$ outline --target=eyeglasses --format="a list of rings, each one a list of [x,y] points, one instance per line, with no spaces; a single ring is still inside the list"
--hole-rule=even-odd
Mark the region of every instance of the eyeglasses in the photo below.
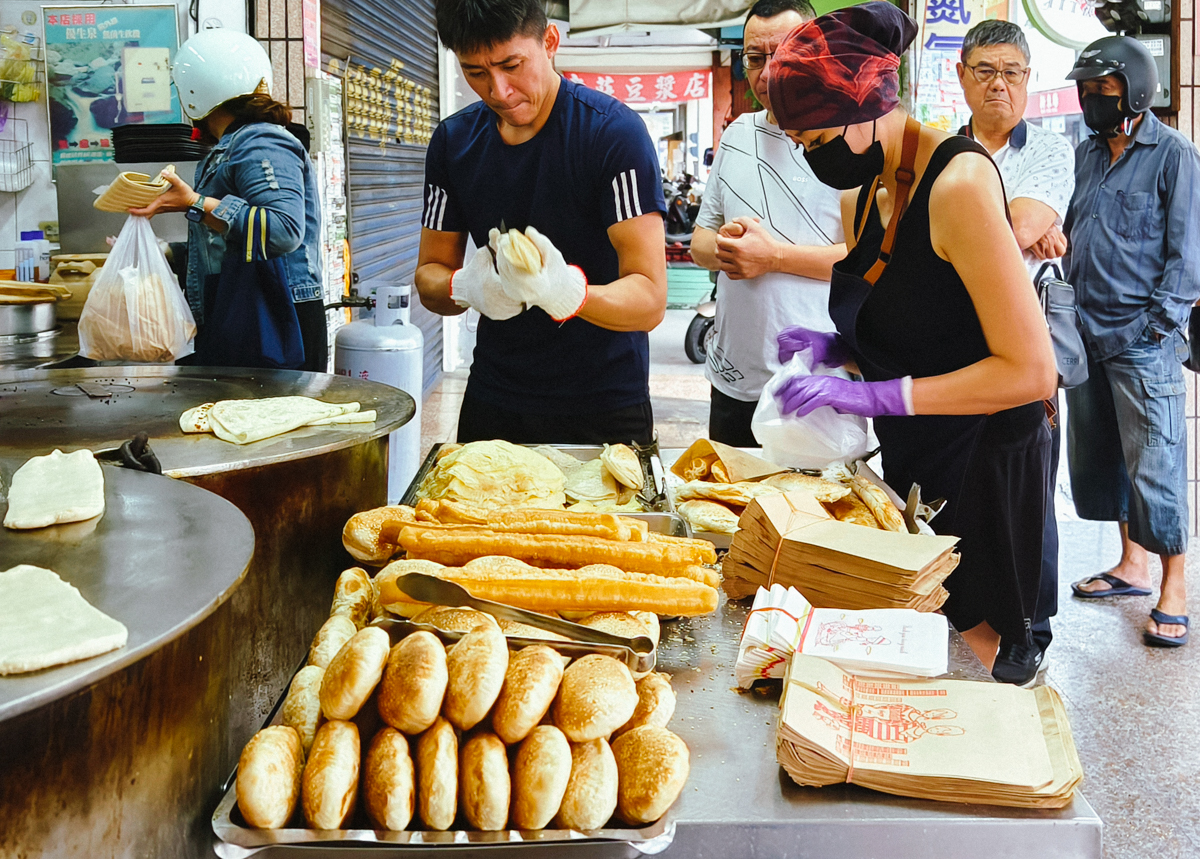
[[[988,84],[992,82],[998,74],[1003,76],[1006,83],[1011,86],[1018,86],[1024,83],[1030,72],[1031,68],[1017,69],[1008,69],[1000,70],[981,64],[976,66],[966,65],[976,80],[981,83]]]
[[[768,59],[773,56],[774,51],[769,54],[758,52],[744,52],[742,55],[742,64],[745,69],[750,70],[758,70],[764,67]]]

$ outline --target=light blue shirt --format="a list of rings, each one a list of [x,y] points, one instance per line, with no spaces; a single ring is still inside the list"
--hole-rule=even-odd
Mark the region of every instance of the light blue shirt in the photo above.
[[[1075,188],[1065,227],[1070,242],[1065,259],[1067,280],[1075,287],[1081,329],[1094,357],[1103,361],[1123,351],[1147,326],[1163,336],[1177,330],[1186,331],[1192,306],[1200,296],[1200,154],[1190,140],[1146,112],[1130,145],[1111,167],[1108,143],[1094,136],[1076,147]]]

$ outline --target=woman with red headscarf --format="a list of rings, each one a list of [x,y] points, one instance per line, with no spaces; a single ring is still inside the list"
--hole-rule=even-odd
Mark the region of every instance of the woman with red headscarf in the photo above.
[[[1024,684],[1034,681],[1042,657],[1028,632],[1038,593],[1047,494],[1053,486],[1049,472],[1050,430],[1042,401],[1054,394],[1057,377],[1050,338],[1010,225],[1000,175],[984,149],[973,141],[921,126],[898,104],[898,58],[916,36],[915,22],[889,2],[871,2],[822,16],[793,30],[777,49],[768,70],[770,99],[780,125],[801,146],[818,179],[841,190],[848,256],[834,266],[829,308],[838,335],[789,329],[780,335],[781,362],[805,347],[827,366],[855,363],[865,382],[818,375],[791,379],[779,393],[783,410],[803,415],[821,406],[874,418],[887,482],[903,494],[916,482],[927,498],[945,497],[948,503],[932,524],[938,532],[960,536],[961,564],[947,581],[946,615],[990,670],[1001,646],[1009,672],[996,678]]]

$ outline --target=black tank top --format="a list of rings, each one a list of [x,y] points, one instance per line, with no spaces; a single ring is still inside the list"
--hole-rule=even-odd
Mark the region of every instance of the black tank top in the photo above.
[[[950,137],[936,148],[898,226],[891,260],[858,309],[853,325],[857,349],[866,360],[859,365],[865,379],[873,381],[910,375],[916,378],[938,376],[973,364],[991,355],[970,295],[953,265],[936,254],[930,240],[929,198],[932,185],[954,156],[964,152],[988,153],[977,143],[965,137]],[[877,203],[871,199],[867,223],[856,245],[834,270],[862,277],[878,258],[884,234]],[[856,206],[855,225],[860,224],[871,188],[863,187]],[[835,315],[839,330],[844,328]]]

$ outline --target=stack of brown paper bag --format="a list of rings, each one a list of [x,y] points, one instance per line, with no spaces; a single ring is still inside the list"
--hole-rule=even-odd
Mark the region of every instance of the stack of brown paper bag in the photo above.
[[[929,612],[938,609],[949,596],[941,584],[957,565],[959,557],[953,550],[958,537],[901,533],[884,529],[866,528],[835,519],[810,492],[794,491],[752,499],[739,520],[739,529],[723,562],[724,588],[731,598],[741,598],[776,583],[797,588],[814,607],[851,609],[906,608]]]
[[[793,656],[785,684],[776,748],[778,762],[798,784],[811,787],[848,782],[890,794],[943,801],[1034,808],[1059,808],[1069,804],[1083,776],[1061,697],[1048,685],[1026,690],[1007,684],[954,680],[879,680],[855,677],[823,659],[799,654]]]

